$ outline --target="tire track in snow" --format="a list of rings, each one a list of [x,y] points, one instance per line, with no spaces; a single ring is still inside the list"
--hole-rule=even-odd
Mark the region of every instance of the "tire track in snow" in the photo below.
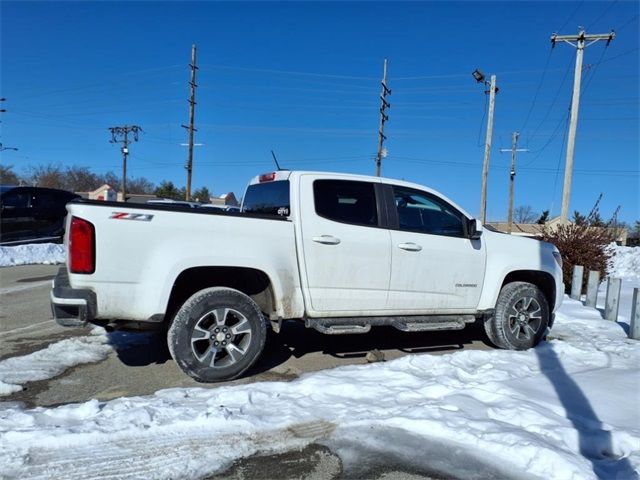
[[[26,479],[41,480],[63,478],[68,480],[147,479],[197,478],[225,470],[240,456],[245,457],[258,453],[277,453],[306,446],[327,436],[335,427],[330,423],[320,421],[294,425],[288,428],[257,433],[253,432],[220,434],[220,430],[195,427],[179,433],[163,427],[150,429],[142,435],[136,434],[117,439],[109,438],[102,442],[93,440],[87,444],[79,446],[70,445],[68,455],[62,455],[58,447],[49,448],[40,445],[23,453],[24,463],[17,463],[5,473],[7,479]]]

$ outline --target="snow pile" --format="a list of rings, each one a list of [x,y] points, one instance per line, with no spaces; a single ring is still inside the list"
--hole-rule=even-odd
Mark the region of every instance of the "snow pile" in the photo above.
[[[640,377],[640,343],[628,340],[618,324],[601,320],[598,312],[568,298],[557,317],[553,340],[529,351],[464,351],[442,356],[412,355],[386,363],[344,367],[306,375],[290,383],[270,382],[214,388],[166,389],[149,396],[27,410],[15,405],[0,406],[0,477],[83,478],[99,476],[118,478],[199,478],[227,468],[236,459],[261,451],[284,451],[320,440],[332,446],[358,443],[383,454],[395,453],[416,465],[427,461],[424,445],[439,441],[452,453],[461,452],[450,465],[458,469],[473,461],[490,464],[501,477],[559,479],[636,478],[640,467],[640,420],[636,404]],[[423,449],[406,451],[407,438]],[[444,476],[453,476],[461,470],[451,470]]]
[[[0,396],[7,395],[22,390],[22,386],[29,382],[53,378],[71,367],[79,364],[97,362],[103,360],[114,348],[108,344],[109,339],[104,329],[96,327],[89,336],[66,339],[52,344],[42,350],[23,356],[10,358],[0,361]]]
[[[11,247],[0,247],[0,267],[19,265],[36,264],[58,264],[66,262],[66,253],[64,245],[48,243],[43,244],[30,244]]]
[[[605,250],[610,256],[607,267],[607,273],[609,277],[620,278],[630,280],[640,280],[640,247],[633,247],[619,246],[613,242],[606,246]]]

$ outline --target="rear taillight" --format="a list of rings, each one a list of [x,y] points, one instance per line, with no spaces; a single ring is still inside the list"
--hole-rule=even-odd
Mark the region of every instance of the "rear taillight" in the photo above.
[[[69,267],[71,273],[82,274],[90,274],[95,272],[95,230],[93,224],[83,219],[76,217],[72,217],[69,236]]]

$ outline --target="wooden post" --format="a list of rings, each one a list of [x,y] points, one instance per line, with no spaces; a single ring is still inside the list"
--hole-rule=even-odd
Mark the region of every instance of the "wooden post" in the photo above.
[[[621,288],[622,279],[614,278],[609,278],[608,280],[606,296],[605,309],[605,319],[614,321],[618,321],[617,320],[619,305],[619,300]]]
[[[580,300],[582,289],[583,273],[584,269],[583,266],[575,265],[573,271],[573,275],[572,280],[570,297],[573,299]]]
[[[588,278],[587,290],[585,302],[585,306],[589,307],[596,308],[597,302],[597,298],[599,283],[599,271],[590,271]]]
[[[629,337],[636,340],[640,340],[640,288],[634,288],[632,305],[630,323]]]

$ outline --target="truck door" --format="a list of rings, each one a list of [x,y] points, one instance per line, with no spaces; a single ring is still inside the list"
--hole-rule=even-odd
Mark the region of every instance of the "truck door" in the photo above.
[[[483,239],[471,240],[465,236],[466,217],[454,207],[438,196],[431,193],[406,187],[384,185],[385,190],[392,190],[395,211],[391,205],[391,219],[392,265],[388,309],[395,311],[410,311],[430,313],[475,309],[479,301],[485,269],[485,249]]]
[[[386,211],[378,192],[381,186],[379,182],[336,179],[335,175],[326,178],[316,175],[301,175],[300,182],[302,247],[308,295],[311,305],[311,313],[316,315],[331,314],[335,316],[347,316],[351,314],[375,313],[384,310],[387,301],[391,264],[390,231],[382,226]]]

